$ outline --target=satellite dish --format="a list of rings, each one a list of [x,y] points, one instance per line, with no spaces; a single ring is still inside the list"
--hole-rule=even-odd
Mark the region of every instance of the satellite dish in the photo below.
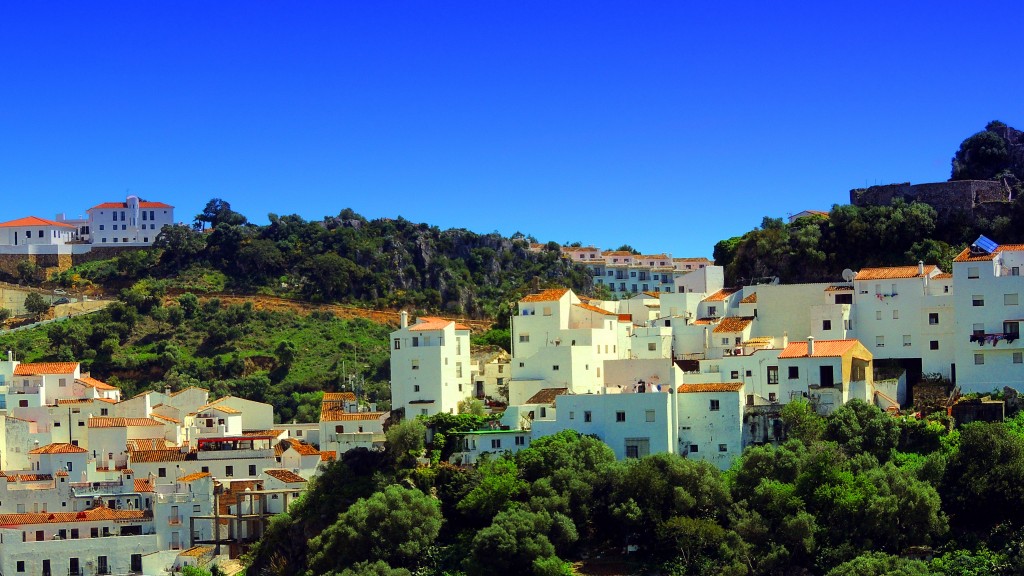
[[[856,273],[848,268],[843,270],[842,277],[844,281],[851,282],[855,279]]]

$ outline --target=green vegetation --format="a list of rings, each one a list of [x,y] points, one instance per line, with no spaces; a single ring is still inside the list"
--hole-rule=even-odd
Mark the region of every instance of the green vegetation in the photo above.
[[[425,468],[410,458],[424,448],[407,436],[421,423],[407,423],[401,433],[390,433],[387,453],[352,451],[326,471],[286,514],[275,518],[270,531],[249,556],[251,574],[395,573],[436,574],[573,574],[569,560],[588,557],[623,558],[637,573],[718,575],[816,574],[834,576],[888,574],[922,575],[1017,574],[1024,568],[1018,548],[1024,543],[1024,502],[1018,488],[1024,480],[1024,414],[1004,424],[975,423],[951,432],[942,414],[930,418],[894,417],[856,400],[823,419],[797,403],[782,416],[791,438],[782,445],[751,447],[724,474],[707,462],[664,454],[617,462],[609,446],[570,430],[537,440],[516,455],[498,455],[468,469],[436,461]],[[484,422],[469,415],[442,415],[425,422],[444,437],[443,446],[455,443],[460,433]],[[915,549],[931,559],[906,558]],[[634,554],[623,556],[627,545],[638,547]]]
[[[25,361],[81,360],[84,370],[121,388],[126,397],[148,389],[160,390],[169,385],[174,391],[190,385],[208,387],[214,396],[233,395],[273,404],[280,421],[317,421],[323,391],[350,390],[361,384],[361,400],[378,403],[379,410],[388,408],[390,401],[387,335],[391,328],[362,319],[342,320],[322,311],[303,316],[294,313],[254,310],[250,303],[225,305],[217,298],[201,300],[189,292],[163,306],[164,283],[143,280],[123,292],[122,299],[101,312],[36,329],[0,336],[0,348],[13,350]]]

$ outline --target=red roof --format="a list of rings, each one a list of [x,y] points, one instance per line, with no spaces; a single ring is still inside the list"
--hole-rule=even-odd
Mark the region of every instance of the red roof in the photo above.
[[[115,510],[101,506],[93,509],[77,512],[52,512],[9,514],[0,514],[0,527],[13,527],[23,525],[74,522],[87,522],[109,520],[142,520],[147,513],[142,510]]]
[[[106,383],[91,377],[82,377],[75,380],[88,387],[89,387],[101,390],[117,390],[118,388]]]
[[[751,324],[755,317],[739,316],[734,317],[724,317],[721,321],[713,330],[714,333],[740,332],[746,329]]]
[[[264,469],[263,472],[268,475],[281,481],[287,483],[303,483],[308,482],[304,478],[288,470],[282,469]]]
[[[78,446],[66,443],[53,443],[29,451],[29,454],[60,454],[83,453],[87,452],[87,450]]]
[[[740,290],[737,288],[724,288],[710,295],[704,299],[705,302],[716,301],[723,301],[733,294]]]
[[[92,417],[88,419],[88,428],[95,428],[126,427],[133,426],[163,426],[163,423],[147,418],[127,418],[105,417]]]
[[[904,279],[915,278],[923,276],[930,276],[932,272],[938,269],[933,265],[928,265],[924,267],[924,275],[920,274],[919,266],[900,266],[873,268],[865,268],[859,271],[855,277],[855,281],[894,279]]]
[[[67,228],[76,229],[75,226],[45,219],[34,216],[29,216],[18,219],[2,223],[0,223],[0,227],[30,227],[46,226]]]
[[[737,392],[742,388],[743,384],[738,382],[731,382],[727,383],[714,383],[692,384],[683,384],[678,387],[677,392],[682,393],[722,392]]]
[[[814,352],[813,357],[841,357],[860,343],[855,339],[845,339],[843,340],[823,340],[814,342]],[[804,341],[799,342],[791,342],[778,357],[780,359],[795,358],[807,358],[808,343]]]
[[[954,258],[953,262],[985,261],[994,259],[997,253],[1005,251],[1024,251],[1024,244],[1006,244],[1004,245],[1000,245],[991,253],[976,255],[972,255],[969,247],[963,250],[958,256]]]
[[[72,374],[79,367],[79,362],[42,362],[40,363],[21,363],[15,368],[14,375],[20,376],[31,375]]]
[[[588,304],[576,304],[577,307],[604,315],[608,315],[617,316],[617,314],[595,306]]]
[[[126,202],[104,202],[86,210],[89,211],[100,209],[125,209],[129,207]],[[160,202],[139,201],[139,208],[173,208],[173,206]]]
[[[547,289],[535,294],[531,294],[524,297],[519,302],[534,302],[557,301],[561,299],[569,290],[564,288],[557,289]]]

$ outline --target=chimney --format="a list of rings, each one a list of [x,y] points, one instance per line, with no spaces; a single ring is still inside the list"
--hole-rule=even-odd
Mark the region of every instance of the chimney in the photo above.
[[[12,362],[13,360],[13,352],[12,350],[8,350],[7,353],[7,358],[8,362]]]
[[[808,336],[807,341],[807,356],[809,357],[813,356],[814,352],[814,339],[812,336]]]
[[[408,312],[404,310],[402,310],[400,314],[400,327],[404,329],[408,327]]]
[[[784,349],[789,346],[787,345],[789,344],[788,331],[784,331],[784,333],[782,341],[782,348]]]
[[[925,272],[924,265],[923,261],[919,261],[918,264],[918,275],[924,276]]]
[[[164,393],[166,396],[170,396],[171,394],[171,389],[170,385],[166,385],[164,391]]]

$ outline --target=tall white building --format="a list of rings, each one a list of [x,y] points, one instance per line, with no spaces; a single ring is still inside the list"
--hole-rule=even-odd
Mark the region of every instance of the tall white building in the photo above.
[[[152,202],[141,200],[136,196],[128,196],[125,202],[108,202],[99,204],[88,209],[88,240],[95,245],[124,245],[135,246],[152,244],[163,227],[174,223],[173,215],[174,207],[162,202]]]
[[[430,317],[419,318],[416,324],[409,325],[407,312],[402,312],[401,327],[390,334],[392,410],[404,409],[405,418],[442,413],[457,413],[458,403],[465,400],[473,394],[471,383],[470,331],[468,327],[448,320]]]

